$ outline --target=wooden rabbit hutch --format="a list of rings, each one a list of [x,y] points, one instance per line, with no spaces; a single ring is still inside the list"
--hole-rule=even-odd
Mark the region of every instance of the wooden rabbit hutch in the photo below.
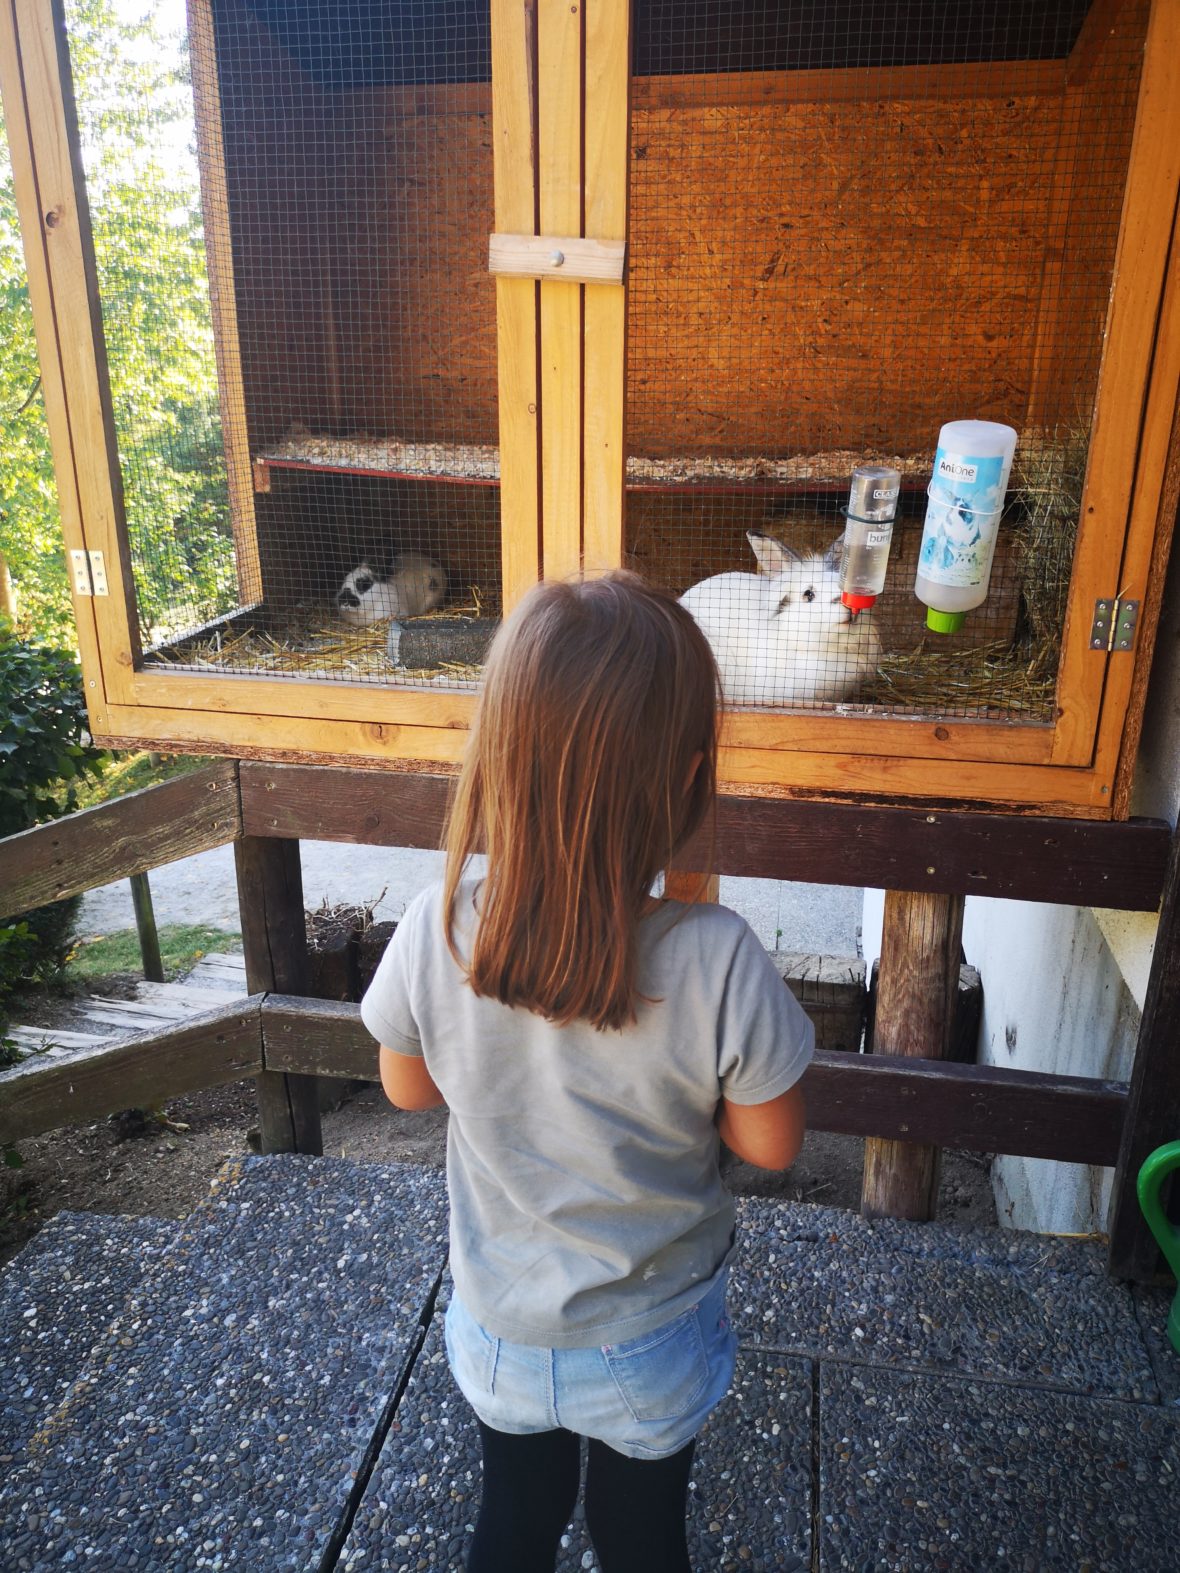
[[[679,593],[710,576],[754,570],[747,532],[771,536],[806,556],[840,534],[851,469],[869,461],[897,466],[903,491],[886,589],[873,613],[880,657],[839,697],[732,709],[725,722],[723,780],[742,793],[994,806],[1123,818],[1177,490],[1180,266],[1173,243],[1180,176],[1180,0],[966,0],[881,9],[855,0],[768,7],[753,0],[465,0],[445,7],[416,0],[189,0],[179,76],[192,122],[192,188],[209,280],[176,328],[209,362],[208,473],[159,492],[160,442],[129,414],[127,357],[144,354],[111,266],[112,196],[96,159],[103,115],[71,77],[74,7],[6,0],[0,20],[0,74],[38,327],[93,728],[105,740],[262,758],[428,769],[459,760],[489,629],[536,578],[628,565]],[[989,596],[958,634],[928,635],[912,586],[934,446],[942,422],[967,415],[1011,424],[1019,443]]]

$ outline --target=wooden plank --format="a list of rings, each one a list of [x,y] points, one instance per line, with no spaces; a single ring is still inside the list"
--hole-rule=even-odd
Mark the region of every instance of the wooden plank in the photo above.
[[[1126,1085],[1094,1079],[1015,1071],[1000,1067],[871,1055],[851,1056],[819,1053],[803,1078],[809,1126],[844,1134],[936,1144],[940,1148],[1001,1153],[1101,1166],[1109,1166],[1117,1154],[1127,1097]]]
[[[117,880],[232,841],[242,832],[236,762],[223,760],[194,772],[67,817],[0,840],[0,882],[5,910],[15,913]]]
[[[39,219],[53,302],[52,313],[69,415],[73,460],[85,547],[105,553],[109,595],[93,598],[93,615],[103,658],[103,677],[107,702],[125,701],[139,644],[120,470],[105,351],[93,245],[68,63],[67,30],[59,4],[46,4],[41,0],[13,0],[30,138],[38,189]]]
[[[1001,724],[937,714],[894,718],[827,706],[808,713],[786,713],[752,709],[726,711],[722,723],[722,746],[728,748],[828,752],[864,757],[910,758],[939,761],[955,760],[1017,764],[1045,764],[1050,761],[1053,741],[1052,726],[1039,724]]]
[[[1171,0],[1158,0],[1151,10],[1095,408],[1058,685],[1062,714],[1058,726],[1054,760],[1070,765],[1090,759],[1094,750],[1107,661],[1095,665],[1089,646],[1089,627],[1096,598],[1113,593],[1142,594],[1142,586],[1123,585],[1119,575],[1133,493],[1136,464],[1180,179],[1180,7]]]
[[[583,291],[583,569],[590,574],[607,570],[623,563],[625,442],[624,437],[627,298],[625,292],[590,286]],[[598,0],[585,13],[585,234],[626,248],[629,189],[630,85],[630,5]]]
[[[1170,552],[1180,504],[1180,332],[1173,326],[1180,322],[1180,205],[1178,201],[1166,283],[1145,414],[1125,553],[1119,576],[1120,594],[1141,600],[1132,662],[1110,661],[1098,752],[1118,757],[1113,802],[1115,815],[1128,811]]]
[[[263,588],[254,505],[254,486],[244,392],[235,287],[221,107],[211,0],[187,0],[190,67],[202,202],[202,214],[214,336],[223,439],[239,595],[247,603],[262,599]]]
[[[778,752],[750,747],[730,748],[723,744],[719,756],[718,777],[723,789],[734,794],[800,796],[847,802],[862,801],[882,805],[929,802],[932,807],[989,808],[1019,812],[1087,818],[1109,818],[1114,768],[1067,767],[891,757],[867,757],[830,752]]]
[[[1065,79],[1068,87],[1081,87],[1090,76],[1110,38],[1115,34],[1120,13],[1126,7],[1126,0],[1092,0],[1072,49],[1065,63]]]
[[[887,890],[873,1040],[886,1055],[945,1061],[949,1055],[959,977],[965,897]],[[861,1211],[867,1217],[896,1217],[926,1222],[935,1216],[941,1163],[939,1146],[872,1137],[865,1145]]]
[[[154,1107],[188,1092],[221,1085],[258,1075],[263,1067],[259,997],[214,1010],[180,1025],[55,1056],[50,1062],[26,1061],[0,1074],[0,1145],[14,1142],[68,1125],[91,1122],[131,1106]]]
[[[854,1135],[933,1142],[945,1147],[1048,1158],[1069,1162],[1109,1165],[1117,1152],[1127,1092],[1123,1084],[973,1065],[944,1064],[893,1057],[851,1055],[839,1052],[818,1052],[803,1081],[810,1128]],[[262,1006],[263,1054],[270,1070],[378,1081],[376,1046],[361,1021],[359,1005],[269,995]]]
[[[244,713],[167,709],[138,704],[111,706],[107,712],[108,729],[94,740],[109,748],[136,748],[152,742],[166,752],[208,753],[212,748],[222,755],[300,763],[317,762],[386,769],[459,766],[467,736],[465,730],[342,720],[315,720]]]
[[[1155,1148],[1180,1137],[1180,1057],[1175,1049],[1180,1039],[1180,836],[1173,839],[1130,1085],[1126,1119],[1119,1151],[1109,1218],[1110,1239],[1109,1270],[1118,1277],[1146,1280],[1155,1273],[1159,1250],[1139,1211],[1136,1188],[1139,1168]]]
[[[582,286],[547,280],[540,282],[541,502],[543,567],[546,579],[574,577],[581,571],[583,456]],[[583,115],[583,7],[570,5],[567,0],[538,0],[538,158],[539,226],[541,233],[584,234],[582,151]]]
[[[0,90],[16,206],[20,221],[41,377],[41,390],[52,451],[61,525],[67,551],[85,548],[70,421],[53,310],[53,299],[21,67],[12,4],[6,0],[0,6]],[[102,658],[94,616],[94,598],[72,594],[91,730],[101,731],[106,712]]]
[[[708,106],[861,103],[944,99],[962,102],[1027,95],[1052,96],[1065,91],[1066,65],[1061,60],[948,63],[938,65],[693,74],[637,77],[632,85],[635,105],[646,110]]]
[[[51,1049],[66,1049],[91,1046],[111,1041],[109,1035],[70,1029],[29,1026],[9,1026],[4,1029],[5,1036],[23,1049],[45,1052]]]
[[[982,895],[1021,900],[1155,912],[1160,902],[1171,832],[1164,821],[1141,819],[1117,823],[915,808],[883,807],[765,797],[722,796],[718,804],[714,866],[718,873],[822,883]],[[242,825],[246,834],[334,840],[374,845],[438,848],[453,778],[433,774],[387,773],[253,762],[241,765]],[[709,861],[709,836],[704,830],[678,855],[676,868],[693,871]]]
[[[534,279],[553,278],[562,282],[622,284],[624,271],[625,245],[623,241],[544,235],[492,234],[489,243],[489,270],[493,275]]]
[[[538,362],[539,344],[539,289],[532,281],[499,278],[497,284],[498,397],[502,519],[512,520],[511,529],[500,528],[504,611],[509,612],[523,593],[541,577]],[[498,230],[527,233],[536,232],[536,0],[491,0],[492,77],[495,223]]]
[[[133,690],[136,703],[156,708],[288,717],[294,719],[392,723],[426,727],[467,729],[478,697],[471,689],[403,687],[376,682],[346,683],[297,675],[274,677],[231,672],[219,673],[180,671],[159,667],[136,673]]]
[[[307,994],[309,973],[299,843],[294,840],[267,840],[245,835],[234,847],[247,985],[251,994],[269,992]],[[295,1152],[322,1155],[323,1147],[318,1092],[314,1078],[277,1076],[263,1070],[258,1079],[258,1101],[264,1153]]]

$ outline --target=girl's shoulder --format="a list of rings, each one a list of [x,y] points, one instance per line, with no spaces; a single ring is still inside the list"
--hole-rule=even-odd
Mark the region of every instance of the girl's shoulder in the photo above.
[[[685,903],[666,898],[650,919],[660,944],[676,949],[702,950],[716,957],[731,957],[737,949],[752,942],[761,949],[760,943],[746,920],[737,913],[717,903]]]

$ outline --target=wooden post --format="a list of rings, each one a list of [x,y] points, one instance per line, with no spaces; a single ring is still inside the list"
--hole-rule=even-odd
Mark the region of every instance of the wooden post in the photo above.
[[[234,845],[248,990],[251,994],[269,992],[306,996],[308,967],[299,841],[246,836]],[[263,1071],[257,1078],[258,1098],[263,1152],[323,1153],[316,1078]]]
[[[885,901],[883,938],[875,1022],[875,1046],[881,1054],[942,1059],[948,1055],[959,978],[964,900],[962,896],[887,891]],[[940,1165],[940,1149],[926,1144],[870,1138],[865,1143],[861,1212],[866,1216],[889,1216],[924,1221],[935,1215]]]
[[[157,927],[155,919],[148,875],[144,872],[130,875],[130,883],[142,962],[145,979],[152,982],[165,982]]]
[[[1180,1033],[1180,833],[1173,835],[1161,909],[1132,1074],[1111,1203],[1108,1268],[1113,1276],[1147,1282],[1156,1274],[1161,1253],[1140,1212],[1137,1196],[1137,1176],[1144,1159],[1159,1145],[1180,1138],[1180,1055],[1176,1054]]]

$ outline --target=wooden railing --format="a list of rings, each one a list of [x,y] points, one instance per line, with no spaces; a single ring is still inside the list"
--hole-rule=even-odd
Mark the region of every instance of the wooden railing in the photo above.
[[[724,797],[710,848],[703,838],[684,852],[683,866],[749,876],[1151,911],[1164,906],[1131,1084],[880,1055],[819,1054],[804,1080],[810,1128],[915,1143],[1118,1167],[1110,1266],[1123,1276],[1150,1276],[1157,1257],[1134,1204],[1134,1177],[1145,1153],[1178,1133],[1180,1077],[1172,1050],[1180,1024],[1180,949],[1176,938],[1177,864],[1170,828],[1159,820],[1110,823]],[[386,846],[437,847],[450,784],[448,777],[222,761],[185,776],[0,842],[0,910],[18,911],[232,842],[237,860],[249,997],[175,1027],[88,1049],[36,1056],[0,1074],[0,1142],[9,1142],[126,1108],[249,1077],[258,1081],[264,1142],[268,1150],[320,1150],[315,1076],[377,1080],[376,1054],[355,1006],[308,999],[298,840],[325,839]]]

